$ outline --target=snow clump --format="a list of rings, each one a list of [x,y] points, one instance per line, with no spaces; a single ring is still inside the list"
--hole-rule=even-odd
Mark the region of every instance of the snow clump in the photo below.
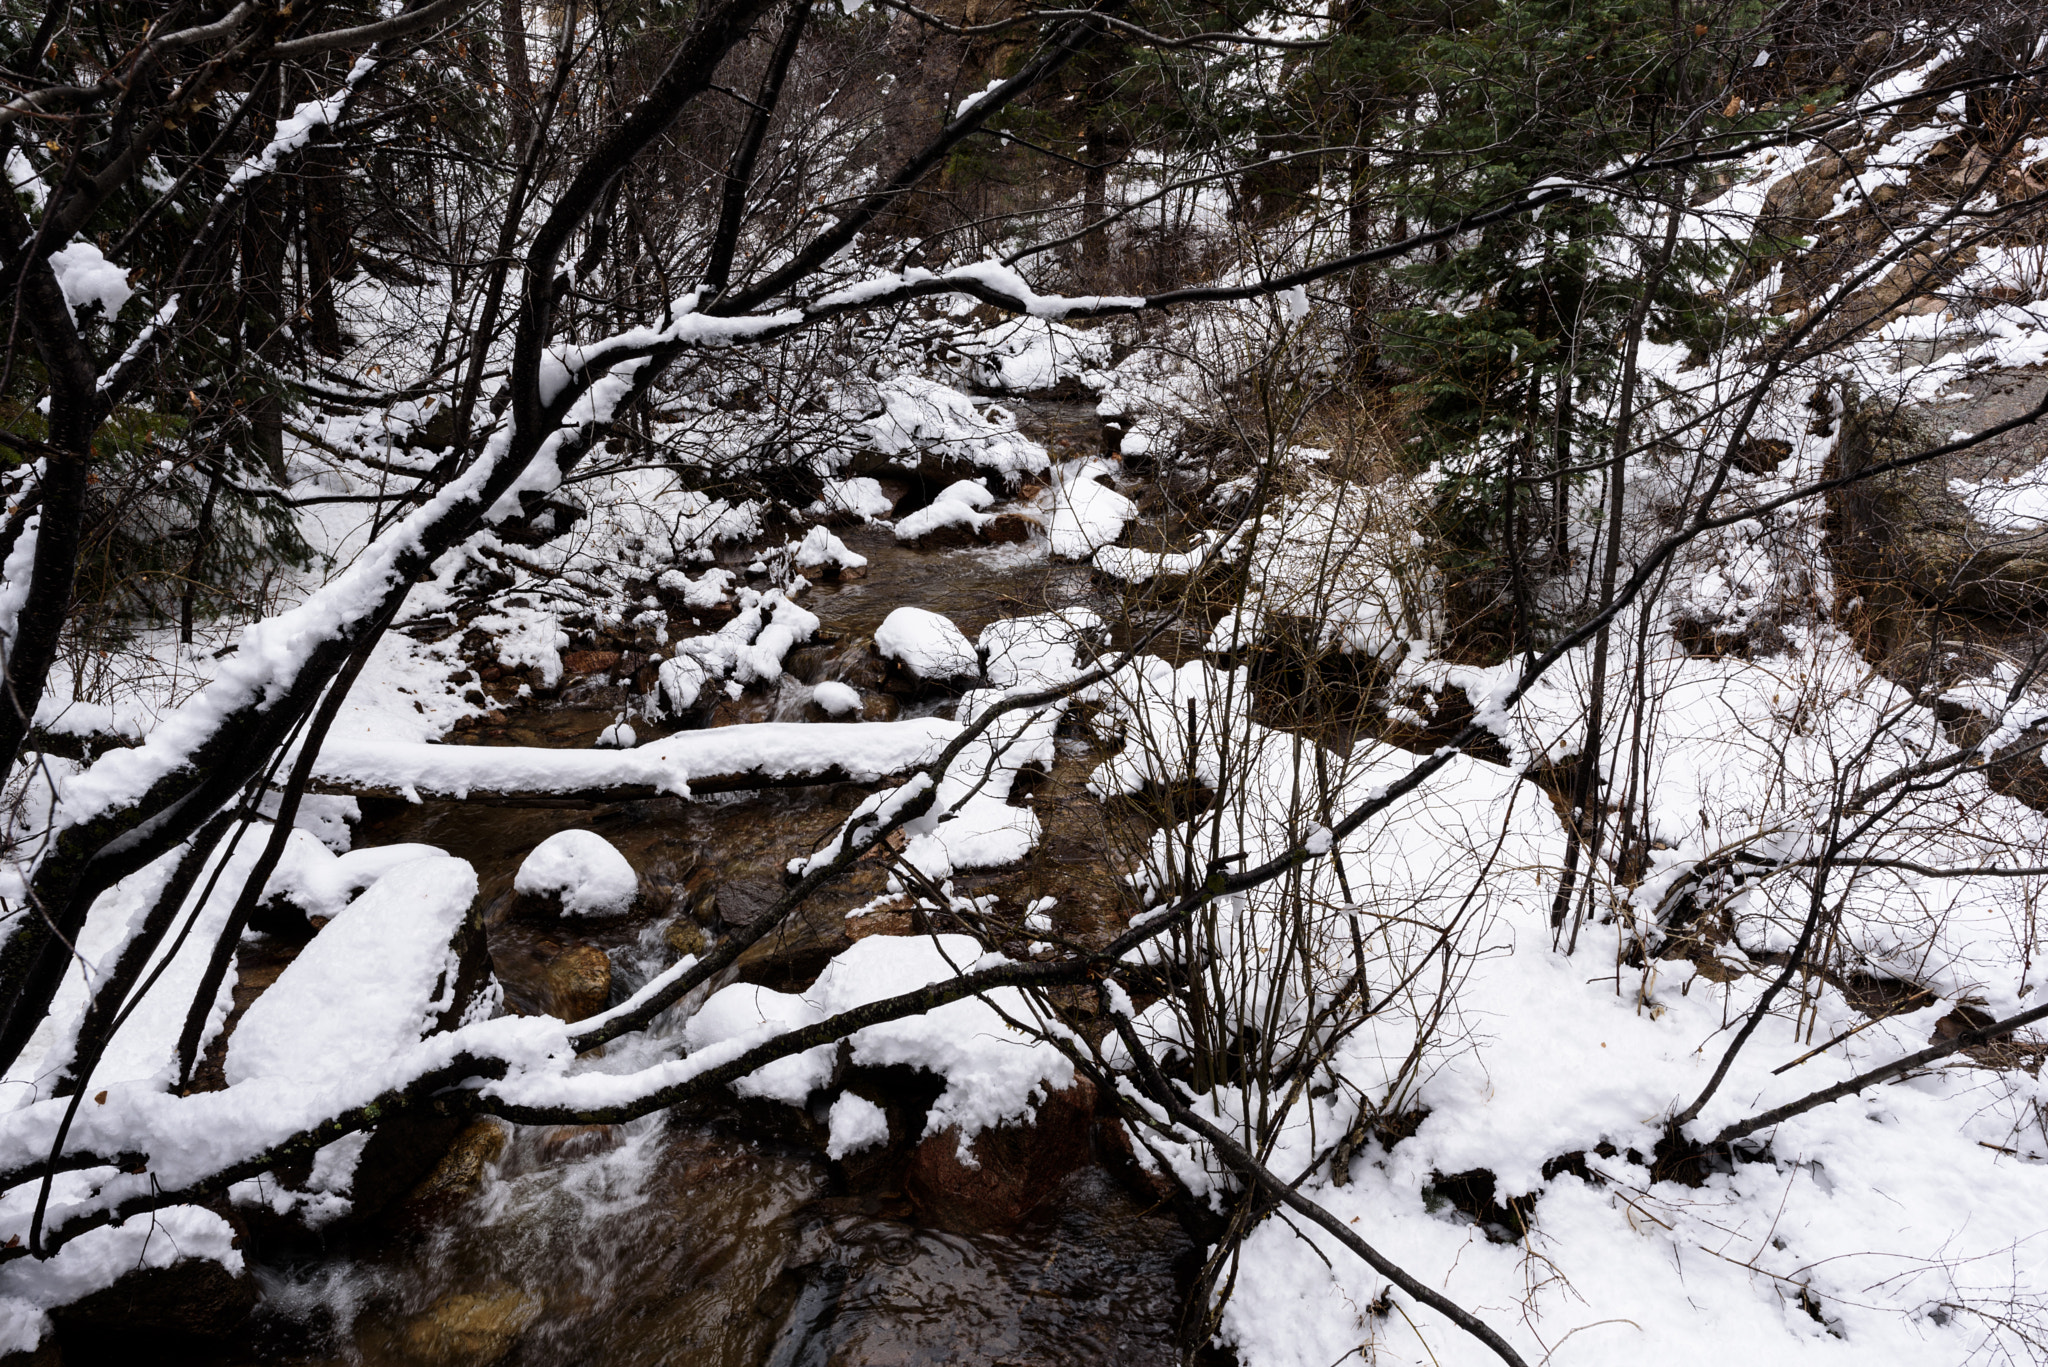
[[[889,1126],[886,1112],[874,1103],[849,1091],[841,1095],[833,1104],[829,1113],[828,1157],[836,1161],[856,1152],[888,1142]]]
[[[88,242],[78,241],[52,254],[48,260],[75,323],[80,307],[97,303],[103,320],[112,320],[132,295],[126,272],[105,257],[100,248]]]
[[[847,548],[843,541],[824,526],[817,526],[812,528],[797,550],[795,562],[799,570],[818,568],[846,570],[864,568],[868,563],[867,558]]]
[[[628,911],[638,892],[638,878],[628,860],[606,839],[588,830],[572,829],[556,833],[539,844],[523,861],[515,878],[515,891],[528,896],[559,895],[564,915],[610,915]]]
[[[898,540],[913,541],[943,527],[963,526],[973,533],[991,519],[981,511],[994,503],[994,496],[978,481],[962,479],[942,490],[929,505],[900,519],[895,529]]]
[[[854,688],[842,682],[828,681],[813,686],[812,700],[829,715],[840,716],[856,711],[860,706],[860,695]]]

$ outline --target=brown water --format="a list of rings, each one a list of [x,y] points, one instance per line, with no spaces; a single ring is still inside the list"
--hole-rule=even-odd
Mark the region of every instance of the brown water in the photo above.
[[[925,1211],[904,1186],[920,1110],[914,1086],[891,1107],[907,1116],[889,1152],[850,1168],[824,1158],[818,1120],[792,1108],[757,1103],[608,1127],[475,1127],[427,1186],[379,1220],[317,1242],[248,1249],[265,1296],[255,1321],[223,1361],[542,1367],[546,1365],[780,1367],[898,1363],[1170,1363],[1196,1249],[1144,1188],[1118,1182],[1094,1125],[1081,1157],[1022,1222],[963,1229],[957,1210]],[[470,861],[478,871],[493,963],[513,1011],[557,1009],[548,967],[583,945],[605,951],[615,1000],[673,959],[679,945],[755,916],[782,891],[782,868],[826,838],[870,789],[852,785],[615,804],[368,803],[357,845],[426,841]],[[1048,562],[1039,547],[912,552],[885,533],[856,529],[841,535],[871,562],[866,579],[816,586],[804,603],[824,621],[826,642],[792,653],[787,684],[756,692],[714,720],[802,719],[808,683],[870,671],[866,637],[897,606],[942,611],[971,637],[996,618],[1096,602],[1090,570]],[[998,897],[990,927],[1021,953],[1025,905],[1052,893],[1059,934],[1101,944],[1133,911],[1117,878],[1148,831],[1131,813],[1105,813],[1083,786],[1103,752],[1079,735],[1062,741],[1054,770],[1019,786],[1047,833],[1023,868],[959,878],[960,892]],[[525,906],[510,884],[526,852],[566,828],[593,829],[615,844],[642,875],[642,902],[631,917],[569,924]],[[845,911],[884,890],[881,869],[858,869],[822,892],[793,924],[748,950],[740,976],[790,991],[851,942]],[[483,742],[587,746],[623,698],[567,689],[572,706],[528,706],[480,737]],[[616,1043],[605,1066],[634,1067],[675,1044],[657,1037]],[[931,711],[944,699],[899,704]]]

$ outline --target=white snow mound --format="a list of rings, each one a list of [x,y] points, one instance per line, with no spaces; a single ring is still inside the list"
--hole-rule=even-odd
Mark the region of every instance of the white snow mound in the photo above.
[[[541,842],[523,861],[515,878],[515,891],[530,896],[559,895],[564,915],[612,915],[628,910],[637,896],[638,878],[630,863],[611,843],[590,830],[563,830]]]

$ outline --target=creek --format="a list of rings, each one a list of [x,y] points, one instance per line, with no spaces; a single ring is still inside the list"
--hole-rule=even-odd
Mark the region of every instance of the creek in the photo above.
[[[618,1126],[513,1127],[486,1120],[465,1131],[432,1174],[382,1215],[311,1236],[258,1231],[243,1243],[262,1296],[245,1329],[202,1361],[530,1367],[823,1367],[827,1364],[1177,1364],[1179,1327],[1201,1251],[1130,1162],[1128,1140],[1086,1100],[1041,1108],[1042,1125],[999,1147],[1012,1171],[933,1170],[920,1119],[936,1089],[924,1075],[892,1068],[861,1083],[891,1114],[886,1150],[829,1161],[820,1116],[772,1103],[737,1101]],[[872,787],[848,784],[624,803],[365,802],[356,846],[424,841],[470,861],[477,871],[491,958],[509,1010],[579,1015],[621,998],[687,950],[759,913],[782,890],[784,865],[827,836]],[[871,634],[892,609],[912,605],[947,615],[971,638],[995,618],[1093,602],[1100,594],[1089,568],[1050,561],[1043,543],[917,552],[875,528],[841,533],[869,562],[865,577],[815,585],[802,602],[824,622],[817,642],[791,652],[782,681],[719,707],[711,724],[815,719],[808,686],[828,678],[859,682],[875,716],[947,708],[946,698],[892,698],[873,690]],[[1113,821],[1084,789],[1102,749],[1079,733],[1060,738],[1058,763],[1019,789],[1040,815],[1045,837],[1021,867],[957,878],[959,891],[1017,908],[1057,895],[1063,934],[1103,943],[1134,911],[1115,871],[1131,866]],[[593,921],[534,916],[511,886],[522,857],[549,834],[577,827],[609,839],[640,873],[642,897],[632,916]],[[909,915],[845,916],[885,889],[880,867],[852,872],[740,960],[737,978],[796,991],[862,931],[910,933]],[[602,668],[464,738],[469,743],[588,747],[624,704],[629,685]],[[615,1042],[592,1067],[628,1071],[680,1050],[674,1011],[647,1034]],[[1036,435],[1059,449],[1059,424],[1041,418]]]

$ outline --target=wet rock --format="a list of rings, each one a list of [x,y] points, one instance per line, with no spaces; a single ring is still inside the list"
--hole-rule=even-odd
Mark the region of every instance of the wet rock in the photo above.
[[[477,1121],[462,1132],[429,1176],[416,1188],[408,1199],[412,1202],[433,1202],[466,1198],[481,1187],[490,1166],[502,1156],[507,1140],[506,1128],[498,1122],[486,1119]]]
[[[1040,519],[1027,514],[1012,512],[999,513],[981,527],[981,536],[987,541],[993,543],[1020,543],[1030,541],[1033,536],[1044,532],[1044,524]]]
[[[548,964],[546,976],[554,1014],[565,1021],[572,1022],[583,1020],[604,1010],[609,1000],[612,973],[610,960],[603,950],[591,945],[576,945],[566,949]]]
[[[901,710],[899,702],[889,694],[877,692],[862,695],[860,720],[870,722],[884,722],[897,720]]]
[[[772,720],[774,703],[770,697],[754,692],[737,698],[724,698],[714,704],[708,715],[707,725],[713,728],[736,725],[752,724]]]
[[[904,543],[915,549],[925,551],[962,548],[976,544],[978,539],[975,529],[967,523],[948,523],[934,527]]]
[[[1012,1229],[1030,1215],[1064,1178],[1092,1162],[1091,1132],[1095,1107],[1094,1088],[1083,1079],[1072,1086],[1052,1094],[1040,1104],[1032,1123],[1008,1125],[980,1132],[968,1147],[977,1166],[970,1167],[959,1158],[959,1130],[951,1127],[922,1141],[912,1153],[904,1189],[928,1220],[960,1231]]]
[[[85,1361],[157,1360],[167,1347],[218,1340],[236,1331],[256,1304],[257,1290],[252,1277],[236,1275],[212,1259],[189,1258],[166,1267],[137,1269],[122,1276],[114,1284],[51,1313],[67,1354]]]
[[[830,959],[852,945],[844,907],[830,899],[814,897],[738,957],[733,971],[740,980],[782,991],[799,991],[814,981]],[[756,915],[766,911],[766,905],[756,908]]]
[[[780,883],[763,878],[733,877],[719,884],[716,890],[716,908],[718,919],[728,926],[746,926],[767,913],[783,895],[784,890]]]
[[[704,930],[692,920],[679,918],[664,931],[664,941],[676,954],[679,958],[702,953],[708,944]]]
[[[485,1367],[509,1355],[519,1336],[538,1318],[542,1307],[538,1300],[514,1289],[495,1293],[457,1294],[443,1297],[403,1331],[402,1345],[409,1358],[425,1367]]]
[[[594,1124],[590,1125],[569,1125],[552,1127],[540,1142],[541,1161],[545,1165],[569,1162],[617,1149],[625,1140],[619,1126]]]

